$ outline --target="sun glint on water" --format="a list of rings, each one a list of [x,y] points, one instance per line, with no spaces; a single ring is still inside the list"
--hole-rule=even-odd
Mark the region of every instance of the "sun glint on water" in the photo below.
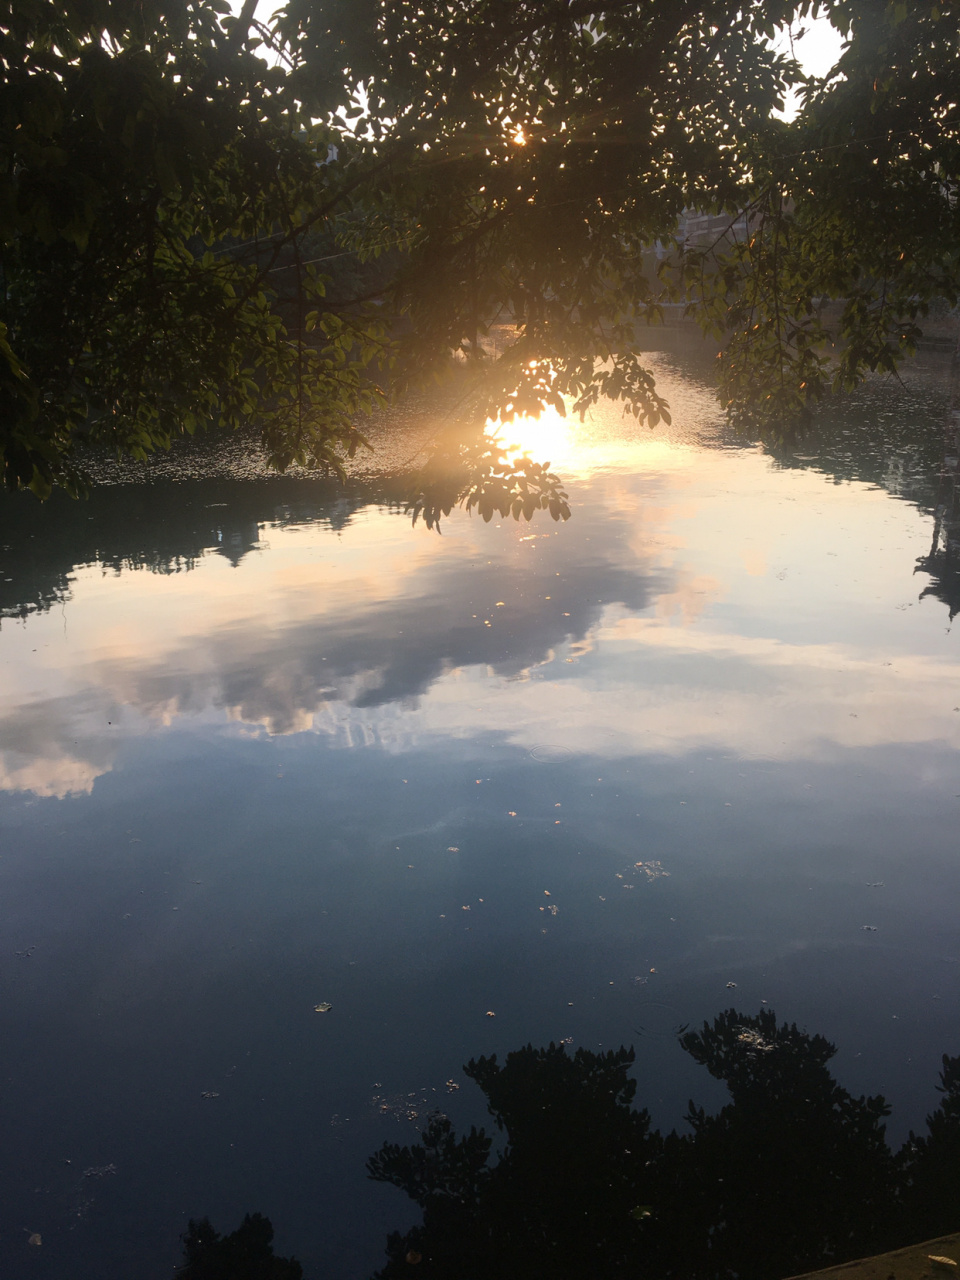
[[[538,462],[549,462],[554,469],[565,466],[576,468],[584,441],[577,436],[577,428],[583,428],[577,419],[571,420],[561,415],[555,408],[546,407],[538,419],[524,414],[506,423],[488,420],[487,433],[506,447],[511,458],[518,458],[525,455]]]

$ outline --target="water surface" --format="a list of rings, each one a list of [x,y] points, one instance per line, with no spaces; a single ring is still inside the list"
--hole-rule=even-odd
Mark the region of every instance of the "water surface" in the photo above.
[[[364,1159],[386,1139],[408,1142],[436,1106],[462,1124],[483,1118],[459,1067],[471,1056],[564,1039],[593,1048],[635,1043],[640,1098],[663,1128],[677,1124],[689,1096],[715,1106],[723,1095],[681,1052],[672,1033],[734,1004],[751,1013],[765,1005],[840,1044],[835,1073],[851,1091],[884,1092],[896,1107],[890,1135],[899,1142],[933,1105],[940,1053],[960,1053],[960,862],[960,668],[947,584],[928,571],[943,399],[936,370],[899,388],[881,383],[827,414],[804,440],[768,448],[731,437],[697,371],[657,356],[676,424],[652,434],[604,410],[583,428],[551,419],[524,440],[568,478],[574,517],[564,525],[449,518],[440,537],[410,525],[389,468],[356,477],[344,488],[308,477],[265,478],[242,450],[215,465],[207,455],[104,478],[87,502],[8,500],[0,507],[0,930],[3,1161],[0,1176],[0,1258],[11,1272],[62,1279],[169,1275],[187,1217],[207,1214],[226,1231],[249,1209],[272,1216],[279,1253],[296,1252],[309,1276],[365,1277],[381,1262],[385,1231],[411,1220],[399,1193],[365,1180]],[[382,427],[389,458],[407,457],[409,423]]]

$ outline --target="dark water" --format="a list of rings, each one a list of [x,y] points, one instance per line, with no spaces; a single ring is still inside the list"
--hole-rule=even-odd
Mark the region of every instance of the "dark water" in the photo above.
[[[482,1100],[459,1072],[468,1057],[566,1038],[590,1048],[635,1044],[639,1099],[665,1129],[678,1123],[689,1096],[714,1107],[725,1095],[680,1049],[672,1032],[729,1007],[768,1008],[839,1043],[834,1073],[850,1091],[887,1094],[896,1142],[933,1107],[940,1053],[960,1053],[960,669],[946,586],[928,570],[943,401],[940,370],[920,371],[903,388],[881,383],[824,416],[805,439],[765,448],[729,438],[697,373],[658,357],[677,421],[670,431],[644,432],[608,412],[582,430],[546,423],[526,441],[570,480],[571,522],[489,525],[454,514],[438,539],[402,515],[403,484],[385,470],[338,487],[308,478],[265,478],[240,450],[215,467],[202,453],[148,470],[131,484],[112,474],[86,503],[5,501],[0,508],[0,931],[0,1270],[58,1279],[169,1276],[187,1218],[206,1214],[229,1230],[249,1208],[271,1215],[280,1253],[296,1252],[309,1276],[365,1277],[381,1262],[385,1232],[413,1221],[400,1193],[365,1180],[364,1159],[386,1140],[412,1142],[425,1114],[440,1106],[460,1125],[482,1118]],[[410,424],[381,429],[388,460],[406,457]]]

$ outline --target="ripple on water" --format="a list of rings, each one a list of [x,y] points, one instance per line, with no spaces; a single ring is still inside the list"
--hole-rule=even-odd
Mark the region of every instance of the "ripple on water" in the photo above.
[[[530,757],[542,763],[557,763],[570,757],[573,753],[572,749],[561,745],[543,744],[538,744],[529,751]]]

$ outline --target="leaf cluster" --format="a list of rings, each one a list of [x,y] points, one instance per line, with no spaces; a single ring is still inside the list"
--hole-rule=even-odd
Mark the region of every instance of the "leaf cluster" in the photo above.
[[[749,197],[743,202],[747,230],[706,244],[680,245],[665,271],[673,292],[723,347],[719,370],[723,403],[739,419],[773,424],[791,420],[825,395],[851,389],[872,372],[895,373],[903,359],[915,353],[931,305],[960,301],[960,215],[957,204],[960,152],[957,82],[960,52],[960,8],[951,2],[905,5],[892,0],[833,0],[807,7],[826,13],[848,41],[834,70],[822,80],[807,79],[800,114],[790,126],[771,134],[756,158]]]
[[[0,453],[7,485],[32,487],[41,497],[56,483],[79,489],[78,446],[93,443],[136,458],[208,423],[261,424],[270,459],[281,468],[294,460],[336,469],[340,456],[362,442],[354,423],[383,396],[373,372],[390,347],[384,317],[347,299],[325,307],[327,277],[302,252],[306,230],[324,203],[339,212],[349,156],[326,164],[331,130],[306,119],[291,104],[282,67],[270,67],[248,47],[247,31],[218,3],[62,5],[48,0],[6,6],[0,20],[0,272]],[[339,224],[330,218],[325,229],[335,237]]]
[[[488,524],[495,514],[530,521],[537,510],[546,510],[555,521],[570,519],[567,493],[560,478],[550,470],[550,462],[537,462],[525,455],[517,457],[486,435],[480,433],[469,440],[438,447],[418,474],[407,504],[414,526],[421,518],[427,528],[439,531],[441,519],[458,506],[469,513],[475,510]]]

